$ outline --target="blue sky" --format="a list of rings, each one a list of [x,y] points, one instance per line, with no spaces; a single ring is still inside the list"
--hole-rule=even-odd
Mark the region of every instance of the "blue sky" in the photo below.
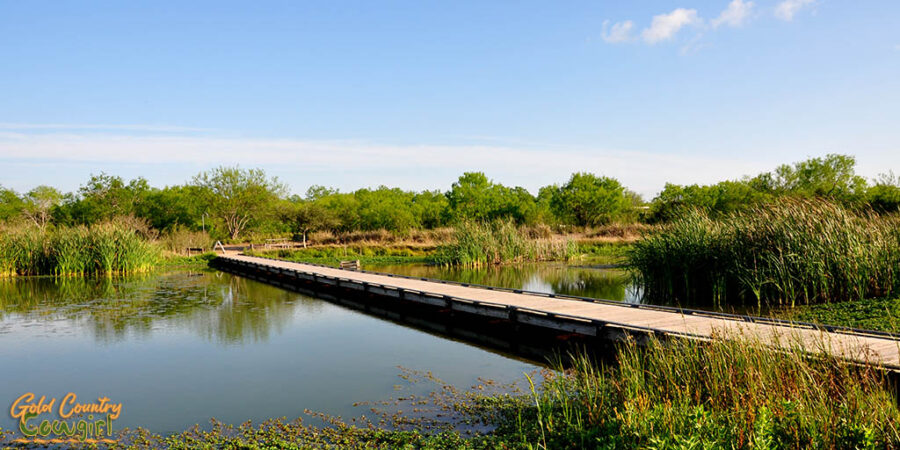
[[[43,183],[71,190],[100,170],[128,178],[142,175],[158,186],[183,182],[199,171],[222,164],[264,168],[301,193],[312,183],[348,189],[383,184],[413,189],[446,189],[463,170],[482,170],[498,182],[530,188],[565,180],[572,171],[587,171],[619,178],[631,188],[651,198],[667,182],[712,182],[770,169],[776,165],[833,152],[857,155],[863,176],[900,168],[900,2],[816,0],[453,2],[270,2],[65,2],[0,0],[0,184],[22,191]]]

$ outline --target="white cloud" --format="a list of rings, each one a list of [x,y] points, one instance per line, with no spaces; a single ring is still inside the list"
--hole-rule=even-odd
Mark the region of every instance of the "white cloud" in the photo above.
[[[105,172],[117,174],[127,171],[147,178],[152,182],[183,182],[199,171],[210,167],[239,164],[244,167],[259,167],[278,175],[298,192],[303,192],[309,184],[324,184],[347,189],[384,184],[410,189],[446,189],[458,175],[465,171],[482,171],[503,184],[523,186],[535,193],[543,185],[561,182],[577,171],[588,171],[617,178],[633,190],[651,198],[668,181],[679,183],[709,183],[757,172],[772,165],[723,157],[701,157],[599,148],[544,147],[511,143],[456,145],[399,145],[360,141],[320,141],[292,139],[231,137],[199,135],[164,135],[149,133],[124,134],[109,132],[36,132],[0,133],[0,162],[12,172],[4,185],[25,190],[39,184],[61,185],[60,172],[76,178],[69,183],[81,182],[87,173]]]
[[[92,130],[107,130],[161,132],[196,132],[215,131],[211,129],[190,127],[163,125],[133,124],[60,124],[46,123],[42,124],[34,123],[0,123],[0,130],[79,130],[83,131]]]
[[[634,24],[631,20],[626,20],[626,21],[613,24],[611,28],[607,32],[607,27],[610,21],[604,21],[603,26],[603,31],[602,36],[603,40],[609,43],[617,43],[630,41],[632,39],[631,34]]]
[[[711,21],[711,25],[716,28],[723,24],[734,27],[739,27],[749,18],[755,3],[751,1],[736,0],[732,0],[719,16]]]
[[[678,8],[667,14],[662,14],[654,16],[650,26],[642,31],[642,36],[645,42],[652,44],[662,41],[670,39],[675,36],[682,27],[689,25],[702,24],[702,20],[699,18],[695,9],[690,9]]]
[[[797,12],[805,6],[812,4],[815,0],[784,0],[775,6],[775,16],[782,20],[791,21]]]

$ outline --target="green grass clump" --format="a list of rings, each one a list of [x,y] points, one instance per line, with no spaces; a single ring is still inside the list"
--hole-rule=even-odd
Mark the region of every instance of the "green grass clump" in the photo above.
[[[525,230],[518,228],[510,221],[499,221],[494,223],[464,222],[455,227],[452,242],[438,246],[433,259],[437,264],[475,267],[484,265],[525,262],[567,260],[577,255],[578,249],[576,244],[569,240],[531,239]]]
[[[882,216],[867,212],[856,212],[823,200],[784,200],[754,207],[714,219],[699,211],[689,211],[666,226],[634,244],[628,260],[651,299],[682,303],[785,305],[822,303],[890,295],[900,291],[900,220],[895,216]]]
[[[900,414],[883,373],[874,368],[853,366],[828,356],[811,357],[799,349],[782,352],[774,352],[748,342],[734,341],[704,343],[681,340],[666,342],[651,340],[644,349],[630,342],[618,351],[616,367],[599,368],[584,358],[577,359],[574,368],[562,373],[550,374],[526,403],[511,401],[496,432],[506,441],[519,447],[564,448],[869,448],[892,447],[900,444]]]
[[[4,228],[0,234],[0,275],[8,276],[19,275],[73,275],[131,273],[145,271],[153,267],[159,260],[160,252],[157,246],[122,224],[111,222],[92,226],[52,227],[44,230],[30,226]]]

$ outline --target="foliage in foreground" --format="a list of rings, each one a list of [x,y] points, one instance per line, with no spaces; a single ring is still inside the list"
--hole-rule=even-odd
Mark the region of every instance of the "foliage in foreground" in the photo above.
[[[21,275],[74,275],[97,274],[131,273],[149,270],[159,261],[159,248],[143,237],[127,224],[109,222],[90,226],[59,227],[42,229],[35,226],[7,227],[0,231],[0,276]]]
[[[650,298],[679,302],[696,302],[720,304],[757,304],[784,305],[824,303],[892,295],[900,290],[900,219],[896,216],[854,212],[839,205],[821,200],[802,200],[784,199],[713,219],[700,211],[691,211],[635,244],[629,258]]]
[[[389,421],[349,423],[323,416],[326,426],[309,426],[300,421],[271,420],[255,426],[249,423],[236,427],[215,423],[211,430],[192,429],[172,436],[157,436],[141,430],[125,434],[116,448],[400,448],[845,448],[879,448],[900,446],[900,414],[883,372],[873,368],[853,366],[828,356],[812,357],[797,349],[777,353],[745,341],[693,342],[684,340],[664,342],[651,339],[645,348],[629,342],[618,348],[616,365],[606,367],[594,365],[587,357],[576,357],[570,369],[544,372],[543,382],[524,395],[520,391],[484,393],[484,384],[464,393],[444,385],[428,401],[444,413],[454,412],[456,419],[446,419],[443,426],[415,414],[383,414]],[[412,398],[413,412],[426,410],[422,398]]]
[[[514,407],[507,414],[507,419],[496,432],[508,441],[526,446],[536,444],[549,448],[611,447],[616,448],[646,447],[651,448],[867,448],[898,445],[900,415],[882,373],[875,369],[854,367],[830,357],[807,358],[801,351],[773,352],[745,342],[729,341],[711,344],[682,341],[666,343],[651,341],[645,350],[629,344],[619,351],[617,368],[598,369],[583,358],[576,360],[575,368],[562,375],[552,373],[533,396],[533,403],[526,408]]]

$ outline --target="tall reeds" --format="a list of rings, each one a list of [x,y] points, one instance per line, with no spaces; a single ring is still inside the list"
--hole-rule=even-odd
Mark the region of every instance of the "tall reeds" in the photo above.
[[[566,260],[576,255],[577,249],[575,242],[568,240],[534,239],[529,237],[528,230],[520,229],[510,221],[499,221],[494,223],[466,222],[456,226],[450,243],[441,245],[437,249],[433,260],[439,264],[449,265],[472,266],[535,261]]]
[[[786,199],[774,203],[757,206],[716,219],[697,211],[689,211],[668,225],[635,244],[628,260],[650,298],[682,303],[753,304],[785,305],[821,303],[895,294],[900,291],[900,220],[895,216],[883,216],[868,212],[855,212],[827,201]]]
[[[160,254],[158,247],[125,225],[111,222],[87,227],[82,226],[50,228],[43,230],[29,226],[6,227],[0,230],[0,276],[25,275],[73,275],[130,273],[148,270],[157,262]]]
[[[703,342],[687,340],[659,341],[652,338],[644,348],[630,341],[617,350],[616,366],[598,367],[584,357],[576,358],[574,366],[567,371],[548,373],[540,388],[534,389],[530,400],[507,412],[508,421],[497,431],[511,442],[539,443],[546,448],[891,448],[900,444],[900,414],[885,373],[874,367],[853,365],[827,355],[812,356],[799,347],[778,352],[753,342],[738,340]]]

